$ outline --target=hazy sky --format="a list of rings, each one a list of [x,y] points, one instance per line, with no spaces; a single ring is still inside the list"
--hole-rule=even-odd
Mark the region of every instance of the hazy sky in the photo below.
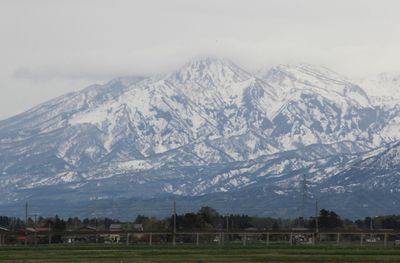
[[[207,54],[230,58],[250,70],[282,64],[303,62],[327,66],[338,72],[352,76],[359,76],[388,71],[400,71],[400,1],[336,0],[286,0],[240,1],[226,0],[196,1],[184,0],[136,1],[34,0],[0,0],[0,119],[6,118],[63,93],[80,89],[92,83],[101,83],[116,76],[132,74],[149,74],[175,68],[191,57]]]

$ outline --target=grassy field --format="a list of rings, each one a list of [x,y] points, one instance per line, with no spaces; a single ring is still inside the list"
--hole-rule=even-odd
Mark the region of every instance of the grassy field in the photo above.
[[[40,246],[35,248],[11,247],[4,247],[0,248],[0,262],[7,262],[233,262],[400,262],[400,249],[376,247],[366,247],[300,246],[288,247],[290,246],[274,246],[268,247],[257,245],[249,245],[245,247],[233,245],[225,246],[203,246],[197,247],[189,245],[181,245],[176,247],[168,246],[128,246],[61,246],[53,245],[51,246]]]

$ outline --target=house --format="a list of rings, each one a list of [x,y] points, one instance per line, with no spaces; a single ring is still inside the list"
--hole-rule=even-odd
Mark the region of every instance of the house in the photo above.
[[[18,241],[25,242],[25,240],[30,243],[36,243],[34,244],[40,243],[45,241],[43,240],[48,240],[49,232],[49,228],[47,227],[27,227],[26,229],[24,228],[18,230],[18,234],[17,239]]]
[[[31,233],[42,234],[46,234],[51,230],[47,227],[30,227],[26,228],[26,229],[29,235]]]
[[[292,241],[290,241],[294,244],[313,244],[314,242],[314,240],[312,232],[313,230],[309,228],[303,227],[294,227],[290,229],[295,233],[292,233]]]
[[[85,242],[97,242],[98,237],[97,234],[97,229],[96,227],[88,226],[83,226],[76,229],[70,229],[66,231],[70,233],[68,234],[67,235],[63,237],[64,242],[68,243]]]
[[[295,227],[290,229],[293,231],[296,232],[308,232],[313,231],[309,228],[301,227]]]
[[[83,227],[79,227],[77,230],[77,232],[82,233],[90,233],[97,232],[97,228],[92,226],[81,226]]]
[[[121,238],[120,234],[114,233],[110,233],[109,235],[105,236],[106,242],[111,243],[119,243],[121,239]],[[112,232],[119,232],[123,230],[121,224],[111,224],[109,228],[109,231]]]
[[[134,224],[133,227],[134,230],[137,231],[143,231],[143,224]]]
[[[247,241],[256,241],[260,239],[260,235],[258,234],[253,234],[250,232],[254,232],[258,230],[259,229],[252,227],[248,227],[250,228],[245,228],[244,231],[248,231],[251,233],[246,233],[246,235],[243,234],[241,238],[243,239],[244,237],[246,240]]]
[[[120,224],[111,224],[109,228],[110,231],[122,231],[122,225]]]
[[[8,229],[1,227],[0,228],[0,245],[5,244],[6,238],[6,236],[9,231]]]

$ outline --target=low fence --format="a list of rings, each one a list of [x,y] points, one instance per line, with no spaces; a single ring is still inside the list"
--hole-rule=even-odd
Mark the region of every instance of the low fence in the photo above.
[[[74,244],[107,243],[111,244],[114,243],[130,245],[139,244],[145,244],[150,246],[158,244],[169,244],[173,245],[182,244],[193,244],[198,246],[202,244],[214,244],[218,245],[233,244],[240,244],[244,246],[255,243],[268,245],[275,244],[285,244],[289,245],[306,244],[313,245],[317,244],[328,245],[357,245],[361,246],[372,245],[391,246],[396,245],[400,245],[400,232],[390,231],[323,231],[319,232],[305,231],[190,231],[171,233],[173,232],[145,231],[140,232],[134,231],[71,231],[57,232],[48,230],[47,232],[31,232],[26,235],[19,232],[4,231],[0,232],[0,245],[10,245],[21,244],[30,245],[60,243]]]

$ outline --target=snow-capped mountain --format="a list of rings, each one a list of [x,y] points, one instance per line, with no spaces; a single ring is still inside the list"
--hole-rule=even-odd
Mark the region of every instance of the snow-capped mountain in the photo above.
[[[387,105],[392,106],[400,103],[400,73],[388,72],[384,72],[377,75],[373,76],[366,77],[359,80],[358,82],[365,90],[371,98],[372,103],[376,105],[387,106]]]
[[[400,192],[400,142],[396,142],[384,147],[382,147],[367,153],[347,164],[345,169],[339,173],[334,177],[329,179],[326,183],[327,191],[340,187],[342,191],[354,191],[354,189],[364,189],[375,190],[373,189],[388,191],[392,193],[396,193]]]
[[[6,198],[1,201],[3,205],[28,199],[92,200],[137,197],[155,198],[164,194],[174,194],[193,197],[221,193],[238,193],[257,186],[273,187],[278,195],[298,185],[302,174],[307,173],[316,188],[333,179],[358,155],[400,140],[400,106],[395,104],[376,105],[361,86],[326,68],[308,65],[278,66],[261,75],[253,75],[226,59],[206,58],[191,61],[172,73],[151,77],[126,77],[114,79],[104,85],[93,85],[79,92],[71,93],[42,104],[24,113],[0,122],[0,189]]]

